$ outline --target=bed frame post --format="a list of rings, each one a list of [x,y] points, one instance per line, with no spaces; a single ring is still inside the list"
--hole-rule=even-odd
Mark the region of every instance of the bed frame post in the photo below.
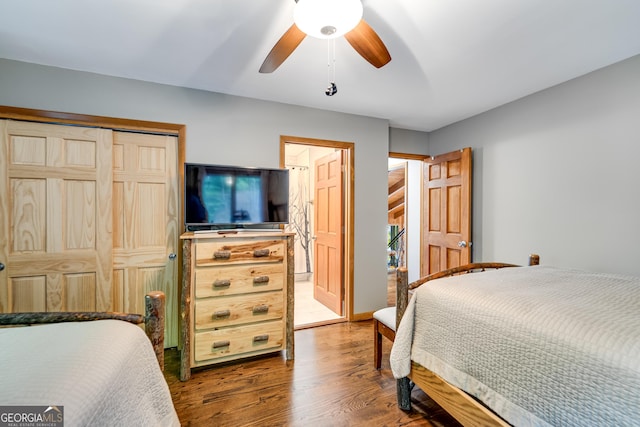
[[[162,371],[164,371],[164,340],[165,318],[165,294],[160,291],[153,291],[145,295],[145,331],[151,342],[159,364]]]
[[[529,257],[529,266],[535,266],[539,265],[540,259],[539,255],[537,254],[530,254]]]
[[[399,325],[401,319],[403,315],[406,310],[408,303],[408,271],[406,267],[399,267],[396,272],[396,282],[397,280],[396,289],[396,330]]]
[[[400,325],[399,324],[408,304],[408,271],[406,267],[398,267],[396,274],[396,278],[397,282],[396,287],[396,331]],[[411,400],[410,402],[411,387],[409,378],[405,377],[397,380],[397,395],[398,405],[402,411],[411,411]]]

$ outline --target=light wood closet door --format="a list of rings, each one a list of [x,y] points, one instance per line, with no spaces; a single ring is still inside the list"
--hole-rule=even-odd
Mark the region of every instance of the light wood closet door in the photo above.
[[[175,347],[178,343],[178,301],[177,288],[178,260],[174,256],[177,252],[179,233],[178,219],[179,201],[177,170],[177,137],[121,132],[114,132],[113,155],[113,236],[114,282],[116,310],[144,314],[144,295],[151,290],[160,290],[166,294],[165,347]]]
[[[0,274],[0,312],[54,311],[106,311],[112,309],[112,301],[111,178],[112,132],[108,130],[43,124],[7,120],[0,123],[0,261],[7,266]]]

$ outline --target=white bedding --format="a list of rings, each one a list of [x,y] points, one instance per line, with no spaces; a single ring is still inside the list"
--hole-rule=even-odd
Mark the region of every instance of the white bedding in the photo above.
[[[407,377],[413,360],[480,400],[511,424],[518,426],[640,426],[640,278],[564,270],[544,266],[506,269],[457,276],[426,283],[416,291],[398,329],[391,355],[391,365],[395,378]]]
[[[0,329],[0,405],[64,406],[64,426],[180,426],[167,385],[159,366],[150,342],[140,327],[119,320],[101,320],[97,321],[64,323],[25,327]]]

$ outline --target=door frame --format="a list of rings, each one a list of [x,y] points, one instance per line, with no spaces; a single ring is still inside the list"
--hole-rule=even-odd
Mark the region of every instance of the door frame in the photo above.
[[[423,232],[422,215],[420,215],[419,223],[417,229],[413,228],[409,225],[407,220],[408,216],[408,211],[414,207],[408,200],[408,194],[407,189],[411,187],[413,186],[409,184],[417,185],[420,198],[417,202],[418,204],[418,209],[422,209],[422,184],[423,180],[422,173],[422,166],[421,164],[419,182],[411,182],[407,181],[407,188],[405,190],[405,220],[404,220],[406,232],[405,233],[405,241],[407,245],[406,258],[406,266],[409,270],[410,277],[414,275],[415,279],[421,277],[419,269],[414,270],[410,268],[411,262],[417,260],[418,264],[421,264],[420,260],[422,256],[422,246]],[[389,152],[387,157],[407,161],[417,161],[421,163],[430,156],[426,155],[397,152]],[[418,253],[411,253],[409,247],[409,236],[417,236],[419,244]]]
[[[353,320],[354,315],[353,311],[354,251],[354,189],[355,163],[354,154],[355,144],[351,142],[317,139],[284,135],[280,135],[280,167],[285,168],[285,148],[286,144],[306,145],[311,146],[332,148],[343,150],[345,155],[344,162],[345,167],[344,176],[344,223],[345,229],[343,235],[344,242],[343,265],[343,280],[345,300],[344,302],[345,312],[344,320],[349,321]]]

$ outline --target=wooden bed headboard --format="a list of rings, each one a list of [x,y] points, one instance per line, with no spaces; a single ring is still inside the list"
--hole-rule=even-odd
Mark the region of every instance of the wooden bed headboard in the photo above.
[[[426,282],[437,279],[454,275],[468,273],[476,271],[483,271],[489,269],[497,269],[511,267],[520,267],[520,265],[514,264],[493,262],[472,263],[440,271],[423,277],[411,283],[408,282],[408,271],[406,267],[400,267],[397,269],[396,302],[396,329],[399,325],[402,317],[407,307],[409,299],[409,291],[417,288]],[[529,254],[528,266],[539,265],[540,257],[536,254]]]

